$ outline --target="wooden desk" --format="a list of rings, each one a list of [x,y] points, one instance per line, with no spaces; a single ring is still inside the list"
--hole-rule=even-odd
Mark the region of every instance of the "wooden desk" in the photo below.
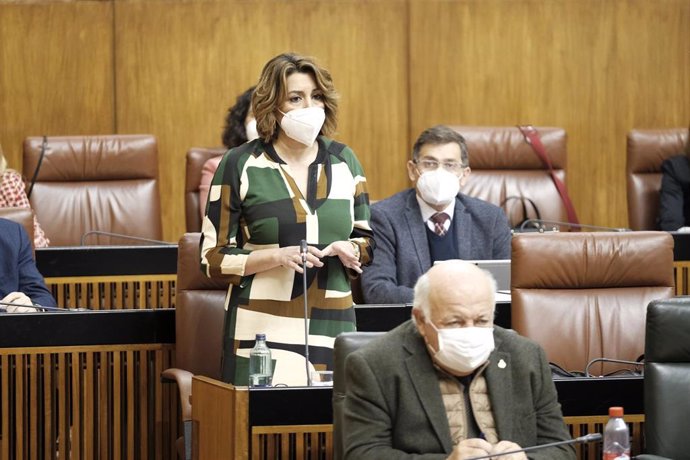
[[[142,309],[175,308],[175,288],[177,264],[177,245],[158,245],[156,246],[92,246],[37,248],[35,252],[37,266],[59,306],[73,308],[88,308],[93,310],[112,309]]]
[[[411,318],[412,304],[362,304],[360,305],[355,305],[355,309],[357,325],[357,330],[361,332],[386,332],[396,327]],[[511,303],[507,301],[496,302],[496,311],[495,324],[505,328],[511,328]]]
[[[37,248],[35,252],[38,269],[43,275],[59,305],[72,308],[83,307],[92,309],[159,308],[174,308],[177,255],[177,245],[157,246],[97,246]],[[676,282],[676,295],[690,295],[690,234],[671,232],[674,238],[674,271]],[[510,325],[510,308],[502,310],[499,304],[497,325]]]
[[[54,458],[78,460],[103,459],[170,459],[175,457],[174,442],[181,432],[177,392],[174,386],[161,384],[160,372],[174,363],[174,309],[138,310],[5,314],[0,316],[0,460]]]
[[[275,458],[292,459],[310,458],[328,460],[332,459],[333,438],[332,431],[332,389],[319,387],[274,388],[250,390],[246,387],[236,387],[206,377],[194,376],[192,391],[193,396],[192,415],[194,426],[194,459],[209,459],[266,460]],[[632,426],[633,454],[640,453],[642,445],[643,415],[643,379],[639,377],[589,378],[557,379],[555,383],[566,421],[574,437],[596,432],[603,433],[603,425],[608,419],[608,406],[619,405],[625,407],[627,414],[625,418]],[[601,459],[601,443],[577,447],[578,459]]]

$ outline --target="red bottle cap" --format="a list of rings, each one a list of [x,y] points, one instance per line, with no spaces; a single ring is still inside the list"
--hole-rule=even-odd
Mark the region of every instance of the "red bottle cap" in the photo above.
[[[623,407],[610,407],[609,410],[609,417],[623,417],[624,413]]]

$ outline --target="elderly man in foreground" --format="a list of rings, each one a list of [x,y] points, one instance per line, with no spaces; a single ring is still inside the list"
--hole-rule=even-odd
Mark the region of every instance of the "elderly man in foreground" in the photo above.
[[[413,318],[367,346],[349,355],[346,362],[346,396],[344,410],[345,459],[446,459],[459,460],[511,451],[525,447],[570,439],[562,414],[544,351],[535,343],[511,331],[493,325],[495,282],[490,274],[467,262],[449,261],[435,265],[415,285]],[[524,452],[501,456],[503,460],[542,459],[575,459],[572,445],[533,450],[527,457]]]

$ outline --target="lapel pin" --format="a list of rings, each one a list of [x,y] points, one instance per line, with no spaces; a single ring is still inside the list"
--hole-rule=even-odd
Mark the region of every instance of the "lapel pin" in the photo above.
[[[500,359],[497,365],[500,369],[502,369],[506,368],[507,364],[506,363],[503,359]]]

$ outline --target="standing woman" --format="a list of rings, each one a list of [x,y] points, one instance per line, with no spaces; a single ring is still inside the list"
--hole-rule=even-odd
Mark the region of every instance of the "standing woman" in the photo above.
[[[207,212],[202,225],[201,268],[209,277],[229,275],[231,283],[226,300],[222,380],[238,385],[247,385],[249,353],[257,333],[266,333],[274,364],[273,384],[305,385],[307,381],[304,360],[304,299],[300,242],[305,239],[309,247],[306,255],[310,370],[333,369],[332,351],[335,338],[339,333],[355,330],[355,316],[350,288],[350,277],[360,276],[362,266],[371,262],[374,243],[369,223],[370,212],[365,176],[358,160],[351,148],[327,138],[335,133],[337,124],[337,96],[329,73],[311,58],[290,54],[280,54],[265,65],[251,100],[260,138],[227,151],[212,181]]]

